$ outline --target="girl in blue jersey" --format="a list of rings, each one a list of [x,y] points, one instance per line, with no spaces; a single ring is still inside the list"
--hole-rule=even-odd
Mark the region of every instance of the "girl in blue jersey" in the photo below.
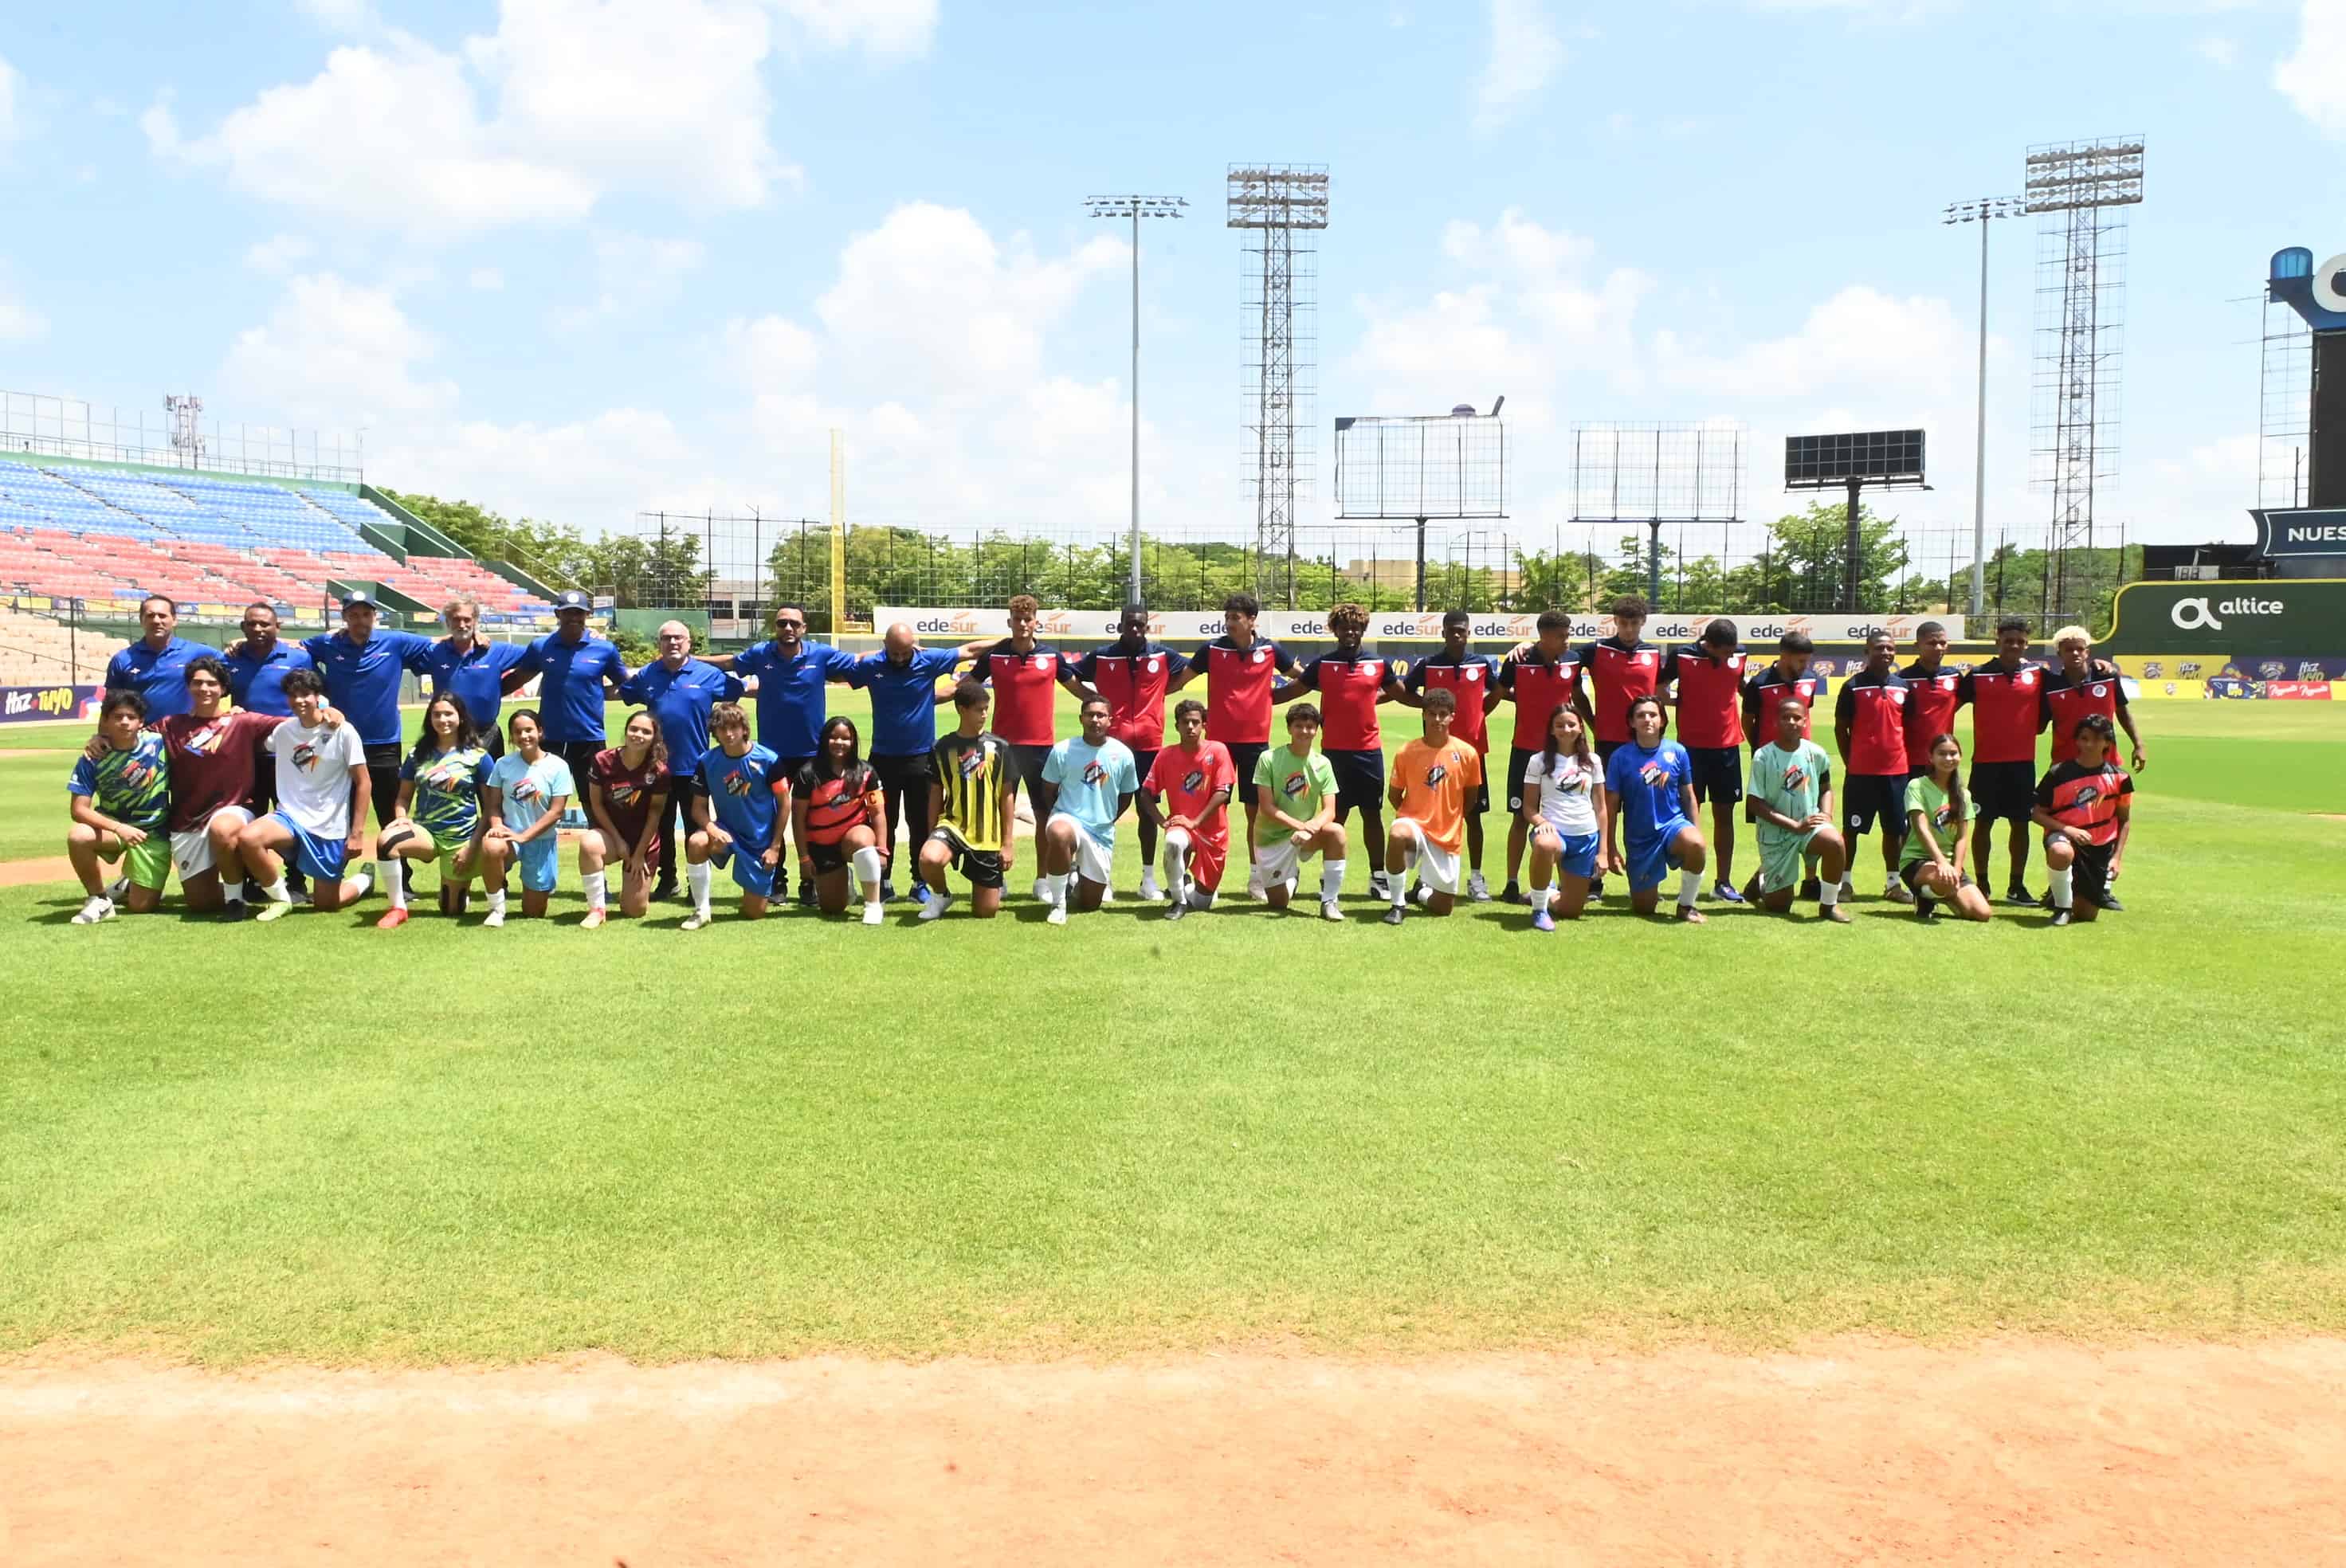
[[[1650,915],[1658,909],[1659,889],[1669,866],[1679,870],[1677,917],[1689,923],[1705,923],[1696,902],[1707,856],[1705,840],[1692,822],[1696,810],[1690,759],[1683,747],[1664,738],[1666,713],[1658,697],[1642,696],[1633,700],[1627,717],[1632,738],[1614,750],[1606,767],[1606,789],[1611,825],[1611,865],[1626,865],[1634,910]],[[1626,836],[1626,859],[1617,844]]]

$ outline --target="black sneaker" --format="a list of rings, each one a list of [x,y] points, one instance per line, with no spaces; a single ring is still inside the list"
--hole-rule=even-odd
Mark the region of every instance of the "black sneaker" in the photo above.
[[[2025,908],[2036,907],[2038,903],[2037,898],[2030,893],[2024,883],[2014,882],[2008,889],[2004,900],[2007,905]]]
[[[661,880],[657,882],[649,896],[653,902],[662,902],[668,901],[676,898],[678,891],[678,884],[672,880]]]
[[[2105,912],[2123,912],[2123,907],[2115,893],[2106,890],[2099,901],[2099,907]]]
[[[1522,891],[1518,881],[1510,880],[1504,886],[1498,899],[1499,902],[1515,905],[1528,905],[1530,900]]]
[[[802,907],[814,908],[818,904],[818,891],[813,878],[801,878],[797,895],[797,903]]]
[[[890,881],[884,880],[880,883],[880,901],[884,904],[901,901],[903,896],[897,891]]]
[[[1176,901],[1167,909],[1164,918],[1168,921],[1178,921],[1184,918],[1188,911],[1188,907],[1185,902]]]
[[[1918,919],[1926,921],[1936,921],[1941,916],[1936,898],[1924,895],[1916,897],[1915,912]]]
[[[1802,901],[1816,901],[1821,900],[1821,886],[1820,879],[1813,875],[1803,879],[1800,884],[1797,897]]]
[[[239,899],[225,901],[219,916],[226,921],[238,921],[247,920],[251,912],[246,900]]]
[[[2067,910],[2055,909],[2049,923],[2055,927],[2065,927],[2071,923],[2071,911]]]
[[[289,903],[295,907],[310,907],[312,902],[311,894],[307,888],[289,890]]]
[[[1382,919],[1386,925],[1399,926],[1403,923],[1405,918],[1403,909],[1400,906],[1391,906]]]
[[[1591,880],[1587,897],[1592,900],[1603,898],[1605,890],[1604,878],[1600,877]]]

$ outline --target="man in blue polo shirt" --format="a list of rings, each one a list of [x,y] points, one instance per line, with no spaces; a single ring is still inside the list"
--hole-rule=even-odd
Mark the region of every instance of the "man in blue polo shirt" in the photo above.
[[[302,645],[326,685],[328,699],[356,731],[364,750],[372,809],[379,829],[395,820],[404,730],[399,703],[404,673],[424,673],[431,640],[413,633],[378,628],[379,603],[371,590],[352,589],[342,597],[342,629],[310,637]],[[411,862],[401,861],[403,878]]]
[[[709,656],[708,662],[756,683],[758,742],[779,757],[784,777],[794,777],[799,768],[814,759],[821,728],[827,717],[827,684],[852,683],[858,660],[850,653],[804,638],[808,619],[803,606],[785,602],[775,608],[772,620],[773,636],[731,655]],[[800,902],[810,907],[815,903],[812,867],[803,851],[800,857]]]
[[[176,637],[176,604],[167,596],[153,594],[140,602],[139,613],[144,636],[111,657],[102,679],[105,691],[129,690],[138,692],[146,702],[146,722],[151,726],[167,717],[188,713],[190,706],[184,672],[188,661],[209,650],[205,646]]]
[[[923,648],[910,625],[899,622],[887,628],[882,651],[857,661],[854,684],[869,689],[873,714],[869,761],[882,782],[887,824],[882,847],[883,858],[882,899],[893,901],[892,856],[896,822],[905,823],[911,853],[916,858],[929,833],[930,788],[934,779],[932,754],[937,742],[933,708],[950,699],[950,687],[940,693],[936,679],[952,675],[959,659],[954,650]],[[915,875],[914,896],[925,901],[927,890]]]
[[[635,673],[620,688],[621,700],[648,707],[658,724],[669,770],[668,813],[683,812],[684,830],[678,833],[666,819],[659,825],[659,871],[652,897],[658,902],[673,897],[676,891],[675,856],[677,842],[694,829],[690,802],[702,787],[699,764],[709,745],[710,711],[718,701],[736,702],[744,690],[740,677],[691,656],[692,633],[682,622],[664,622],[656,635],[661,657]]]
[[[432,681],[432,695],[450,694],[462,703],[474,724],[485,733],[485,748],[494,758],[504,756],[503,738],[498,727],[505,677],[527,658],[526,645],[505,642],[484,642],[478,637],[479,606],[476,600],[459,596],[444,605],[440,615],[449,635],[431,645],[425,666]]]
[[[295,669],[314,669],[314,662],[304,647],[280,638],[278,615],[267,601],[256,601],[244,608],[240,623],[244,639],[223,652],[223,661],[230,673],[230,695],[237,708],[258,713],[291,718],[293,710],[282,689],[285,677]],[[253,794],[248,807],[256,820],[268,814],[277,806],[275,762],[264,734],[257,748]],[[287,861],[288,887],[297,903],[307,902],[306,881],[297,864]]]
[[[541,677],[537,706],[541,716],[543,744],[569,763],[575,779],[587,779],[596,754],[606,748],[606,693],[615,696],[630,675],[615,644],[587,631],[591,598],[575,588],[560,592],[555,599],[557,630],[529,643],[523,659],[507,676],[504,688],[510,692],[533,676]]]

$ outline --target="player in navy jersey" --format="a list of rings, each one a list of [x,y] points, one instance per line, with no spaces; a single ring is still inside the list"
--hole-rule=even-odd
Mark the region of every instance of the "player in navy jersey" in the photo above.
[[[1110,736],[1132,751],[1139,777],[1146,780],[1165,741],[1167,694],[1177,667],[1186,662],[1180,655],[1148,637],[1150,616],[1146,606],[1137,603],[1125,606],[1119,615],[1117,639],[1086,655],[1075,667],[1079,684],[1104,696],[1111,705]],[[1155,871],[1158,825],[1153,814],[1144,810],[1137,820],[1142,867],[1138,896],[1148,901],[1160,896]]]
[[[1843,683],[1836,706],[1836,738],[1846,775],[1842,795],[1849,860],[1853,869],[1857,840],[1878,824],[1882,833],[1886,899],[1909,905],[1914,899],[1897,874],[1905,830],[1904,796],[1908,775],[1904,714],[1912,692],[1894,667],[1895,642],[1891,633],[1883,629],[1870,636],[1863,667]],[[1844,872],[1842,898],[1854,897],[1850,872]]]
[[[1442,616],[1443,648],[1409,667],[1405,674],[1390,670],[1386,695],[1391,700],[1412,708],[1421,707],[1427,689],[1451,690],[1456,707],[1451,737],[1472,747],[1486,763],[1490,748],[1488,718],[1503,699],[1499,660],[1469,648],[1471,617],[1467,611],[1453,609]],[[1484,854],[1484,818],[1490,808],[1488,767],[1468,802],[1466,849],[1469,870],[1468,897],[1474,902],[1489,901],[1491,897],[1482,869]]]

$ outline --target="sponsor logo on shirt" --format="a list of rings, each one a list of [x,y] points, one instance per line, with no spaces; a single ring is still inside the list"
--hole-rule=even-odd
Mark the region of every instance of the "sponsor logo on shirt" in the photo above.
[[[984,748],[974,747],[963,751],[957,760],[958,772],[965,779],[974,778],[984,771],[986,760]]]
[[[1097,786],[1105,782],[1107,777],[1107,770],[1100,761],[1096,759],[1086,764],[1083,775],[1084,782],[1089,785]]]
[[[607,785],[606,791],[614,804],[624,807],[632,805],[645,793],[640,787],[631,782],[616,781]]]
[[[1193,769],[1183,776],[1182,787],[1185,791],[1193,794],[1200,792],[1203,789],[1207,776],[1200,770]]]
[[[514,799],[525,802],[542,799],[544,795],[543,788],[536,779],[525,774],[518,779],[508,792]]]
[[[1640,770],[1640,781],[1649,789],[1659,789],[1668,785],[1672,779],[1671,771],[1658,759],[1645,764]]]
[[[1788,790],[1797,790],[1804,788],[1808,781],[1808,775],[1804,768],[1795,764],[1785,769],[1782,775],[1782,785]]]
[[[194,757],[210,755],[217,748],[224,734],[224,727],[214,721],[189,734],[182,743],[182,748]]]
[[[314,769],[320,759],[319,751],[314,742],[303,741],[296,743],[291,759],[297,770],[307,772]]]
[[[756,781],[746,769],[728,774],[725,779],[725,789],[729,796],[745,798],[752,794],[756,787]]]
[[[1307,791],[1309,781],[1308,776],[1303,770],[1296,770],[1289,773],[1282,778],[1279,785],[1280,793],[1287,799],[1298,799]]]
[[[1440,785],[1448,777],[1448,769],[1443,763],[1436,762],[1429,767],[1426,778],[1426,781],[1429,788]]]

